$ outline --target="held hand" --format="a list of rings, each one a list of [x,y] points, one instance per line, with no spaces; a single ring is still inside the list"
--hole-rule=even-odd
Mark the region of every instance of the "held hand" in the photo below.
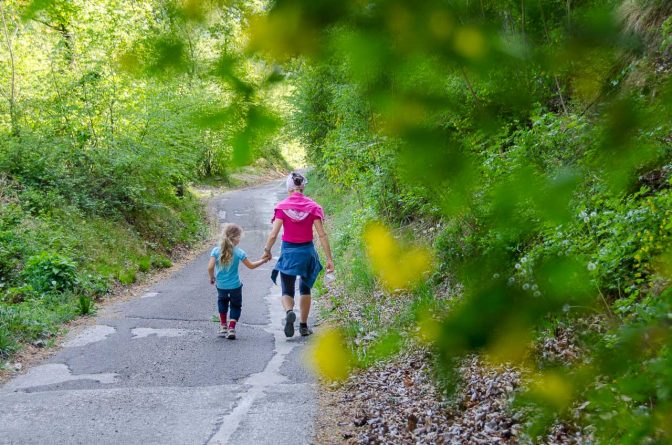
[[[266,261],[267,262],[271,260],[272,258],[272,254],[269,252],[264,252],[262,259]]]
[[[335,268],[332,260],[328,260],[326,264],[326,268],[325,269],[326,273],[333,273]]]
[[[215,284],[215,280],[212,276],[210,279],[210,284],[213,285]]]

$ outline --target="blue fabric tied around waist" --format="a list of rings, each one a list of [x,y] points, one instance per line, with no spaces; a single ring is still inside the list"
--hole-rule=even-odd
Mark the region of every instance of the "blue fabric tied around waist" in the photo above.
[[[271,274],[272,282],[276,283],[277,277],[280,272],[286,275],[295,276],[300,276],[303,282],[308,286],[312,288],[322,268],[317,252],[314,246],[313,242],[299,243],[293,243],[282,241],[281,254]]]

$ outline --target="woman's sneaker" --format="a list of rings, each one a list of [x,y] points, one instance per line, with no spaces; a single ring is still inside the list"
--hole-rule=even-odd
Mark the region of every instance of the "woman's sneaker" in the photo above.
[[[228,334],[228,330],[226,326],[222,325],[219,330],[218,333],[219,336],[226,337]]]
[[[231,340],[236,339],[236,332],[235,328],[230,328],[229,327],[227,336],[226,338]]]
[[[301,336],[308,336],[312,334],[313,334],[313,332],[311,328],[310,329],[307,325],[305,326],[300,326],[299,328],[299,332]]]
[[[284,332],[287,338],[292,337],[293,337],[295,329],[294,324],[296,320],[296,314],[291,310],[287,312],[285,320]]]

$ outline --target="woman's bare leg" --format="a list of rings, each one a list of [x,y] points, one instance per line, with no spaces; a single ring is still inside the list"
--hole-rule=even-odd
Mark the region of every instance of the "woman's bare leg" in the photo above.
[[[292,310],[294,309],[294,298],[291,297],[286,295],[282,295],[282,304],[285,311]]]
[[[312,300],[311,295],[301,295],[299,306],[300,306],[300,323],[307,323],[308,317],[310,310]]]

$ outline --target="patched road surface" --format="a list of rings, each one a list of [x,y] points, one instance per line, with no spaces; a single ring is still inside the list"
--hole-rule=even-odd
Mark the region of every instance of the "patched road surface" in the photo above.
[[[241,265],[243,288],[243,310],[235,341],[217,337],[216,297],[207,275],[209,248],[196,259],[134,300],[114,304],[100,311],[95,324],[70,336],[56,355],[13,379],[0,389],[0,444],[7,444],[307,444],[311,443],[313,418],[315,411],[314,378],[303,364],[302,355],[307,340],[298,336],[286,340],[280,323],[284,314],[280,304],[280,289],[270,281],[271,262],[253,271]],[[276,182],[227,193],[214,200],[220,222],[235,222],[244,228],[245,234],[240,245],[252,259],[260,258],[268,232],[274,204],[285,196],[283,184]]]

